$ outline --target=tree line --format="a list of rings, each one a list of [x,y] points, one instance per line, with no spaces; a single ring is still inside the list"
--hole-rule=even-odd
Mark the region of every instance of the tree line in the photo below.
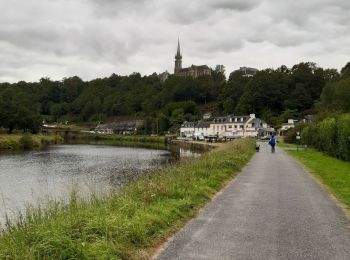
[[[121,118],[134,119],[144,119],[144,125],[140,133],[163,133],[168,130],[175,131],[184,120],[199,120],[204,112],[212,112],[213,116],[232,114],[245,114],[254,113],[274,126],[278,126],[290,117],[297,118],[307,114],[323,113],[324,115],[341,111],[349,111],[350,90],[349,63],[339,72],[335,69],[324,69],[311,62],[297,64],[290,68],[283,66],[276,69],[267,69],[259,71],[252,77],[248,77],[238,70],[230,73],[228,80],[223,73],[213,70],[212,75],[196,78],[170,76],[165,82],[161,82],[157,75],[141,76],[138,72],[125,76],[113,74],[109,77],[85,81],[76,76],[57,81],[44,78],[37,82],[0,83],[0,126],[11,132],[15,129],[34,132],[39,131],[42,120],[49,122],[66,122],[73,123],[92,122],[96,123],[117,120]]]

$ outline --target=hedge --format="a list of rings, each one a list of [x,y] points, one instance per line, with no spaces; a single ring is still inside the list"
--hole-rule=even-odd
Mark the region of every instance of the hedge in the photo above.
[[[325,119],[321,122],[312,124],[306,127],[302,131],[302,143],[311,146],[317,149],[330,155],[346,161],[350,161],[350,114],[343,114],[333,118],[329,118]]]

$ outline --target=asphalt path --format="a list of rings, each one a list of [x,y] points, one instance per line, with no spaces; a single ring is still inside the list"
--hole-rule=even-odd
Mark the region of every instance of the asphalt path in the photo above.
[[[216,198],[200,211],[197,217],[192,220],[166,244],[162,250],[155,258],[160,260],[167,259],[246,259],[339,259],[350,260],[350,223],[341,207],[299,164],[282,150],[277,148],[276,153],[272,154],[267,144],[262,144],[260,150],[252,159],[235,180],[230,183]]]

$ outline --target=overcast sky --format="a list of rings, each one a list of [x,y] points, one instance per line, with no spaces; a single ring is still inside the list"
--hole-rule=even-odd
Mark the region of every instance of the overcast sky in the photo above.
[[[213,67],[217,64],[223,64],[228,72],[243,66],[262,68],[275,68],[283,64],[290,66],[302,61],[312,61],[323,67],[341,69],[350,59],[350,0],[344,0],[0,0],[0,82],[8,81],[13,82],[21,80],[36,81],[43,77],[59,80],[65,77],[77,75],[85,80],[108,76],[113,73],[125,75],[135,72],[148,75],[154,72],[173,71],[177,40],[179,36],[183,58],[183,66],[206,64]]]

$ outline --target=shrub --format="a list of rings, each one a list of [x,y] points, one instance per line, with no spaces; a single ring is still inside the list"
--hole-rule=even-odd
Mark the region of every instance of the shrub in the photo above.
[[[34,145],[34,141],[31,135],[29,134],[24,134],[20,139],[19,141],[21,146],[24,150],[28,150],[33,149]]]
[[[297,132],[301,133],[302,131],[306,126],[307,125],[301,122],[300,122],[293,128],[288,129],[284,137],[284,141],[287,143],[294,143],[296,142],[296,138]]]
[[[285,133],[284,140],[286,143],[295,143],[296,137],[296,130],[293,128],[289,128],[291,129],[287,129],[289,130]]]
[[[337,154],[337,147],[336,143],[337,133],[337,126],[335,118],[330,118],[323,120],[319,125],[319,145],[318,145],[320,150],[325,152],[332,156],[336,156]]]
[[[350,161],[350,114],[345,114],[337,116],[336,118],[326,118],[321,122],[317,124],[315,123],[310,125],[303,129],[302,134],[302,142],[328,154],[343,160]]]
[[[346,114],[339,116],[337,119],[337,143],[336,141],[338,152],[338,158],[348,161],[350,161],[350,114]]]

